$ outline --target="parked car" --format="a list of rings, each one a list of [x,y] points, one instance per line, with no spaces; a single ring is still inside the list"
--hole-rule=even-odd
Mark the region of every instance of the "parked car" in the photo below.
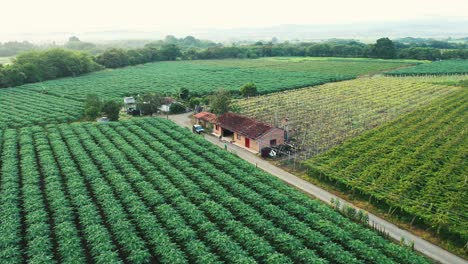
[[[202,126],[200,125],[193,125],[192,130],[194,133],[198,133],[199,134],[203,132],[204,132],[204,130]]]

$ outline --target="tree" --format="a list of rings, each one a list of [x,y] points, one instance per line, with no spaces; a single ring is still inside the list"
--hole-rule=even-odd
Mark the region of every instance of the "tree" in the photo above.
[[[181,99],[186,100],[189,98],[190,92],[189,94],[189,89],[187,88],[181,88],[179,91],[178,96]]]
[[[101,109],[104,114],[108,117],[110,121],[118,121],[119,117],[120,110],[122,106],[121,105],[121,104],[115,101],[111,100],[104,102]]]
[[[201,105],[202,101],[202,98],[196,97],[192,97],[191,99],[190,97],[189,104],[190,108],[194,108],[199,105]]]
[[[140,110],[142,114],[148,115],[152,115],[153,113],[157,113],[163,102],[163,98],[161,94],[157,93],[151,93],[149,94],[145,94],[137,98],[137,109],[139,109]]]
[[[160,52],[163,61],[164,60],[176,60],[177,57],[181,56],[181,52],[179,47],[177,45],[173,44],[166,44],[161,47]]]
[[[220,89],[214,93],[210,98],[210,104],[211,112],[216,113],[214,114],[220,115],[230,111],[231,107],[231,95],[229,91],[222,89]]]
[[[86,120],[93,121],[101,115],[102,103],[101,99],[96,95],[95,94],[91,94],[86,96],[84,108],[84,117]]]
[[[372,57],[379,58],[387,59],[391,59],[396,57],[396,49],[394,43],[388,38],[381,38],[376,41],[376,44],[372,47],[371,52]]]
[[[172,114],[177,114],[184,113],[186,111],[186,107],[179,103],[173,103],[170,105],[169,112]]]
[[[77,37],[75,36],[73,36],[69,38],[68,41],[71,42],[80,42],[80,39]]]
[[[130,62],[129,57],[126,51],[122,49],[113,48],[107,50],[96,58],[96,61],[100,64],[107,68],[117,68],[126,66],[130,65]]]
[[[257,88],[254,82],[249,82],[245,84],[240,88],[240,92],[243,97],[247,97],[256,95],[257,93]]]

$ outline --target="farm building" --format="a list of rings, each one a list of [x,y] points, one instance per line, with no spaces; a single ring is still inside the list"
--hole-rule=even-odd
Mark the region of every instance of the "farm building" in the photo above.
[[[124,100],[124,110],[128,112],[128,111],[132,111],[136,109],[136,101],[134,97],[125,97]]]
[[[208,112],[201,112],[196,114],[195,113],[194,117],[197,121],[197,124],[199,124],[203,126],[204,127],[208,127],[208,124],[215,124],[217,119],[216,115],[212,113]]]
[[[170,106],[174,103],[176,103],[176,100],[174,98],[168,97],[164,97],[163,100],[162,104],[159,109],[161,111],[166,113],[170,111]]]
[[[213,133],[218,136],[227,137],[232,137],[235,144],[242,146],[256,152],[260,152],[261,149],[265,147],[283,144],[285,134],[283,129],[277,128],[269,124],[265,123],[246,117],[233,113],[226,113],[218,118],[213,128]]]

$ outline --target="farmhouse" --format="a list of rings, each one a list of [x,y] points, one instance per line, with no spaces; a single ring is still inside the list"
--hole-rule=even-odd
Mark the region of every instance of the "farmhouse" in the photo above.
[[[283,144],[285,135],[284,130],[275,127],[269,124],[265,123],[246,117],[233,113],[226,113],[218,118],[213,128],[213,133],[218,136],[228,137],[232,137],[235,144],[242,146],[256,152],[260,152],[262,148],[276,145]]]

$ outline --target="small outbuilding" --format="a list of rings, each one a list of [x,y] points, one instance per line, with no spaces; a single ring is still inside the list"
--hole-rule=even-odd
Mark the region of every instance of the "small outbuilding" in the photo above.
[[[217,115],[209,112],[201,112],[196,114],[195,113],[194,117],[197,121],[197,124],[199,124],[206,128],[210,124],[216,124],[217,120]]]
[[[233,113],[226,113],[218,118],[213,128],[213,133],[218,136],[227,137],[232,137],[235,144],[242,146],[256,152],[260,152],[264,147],[268,147],[283,144],[285,140],[285,134],[284,130],[263,122]]]
[[[130,112],[136,109],[136,101],[134,97],[124,97],[124,109],[126,112]]]
[[[168,113],[170,112],[170,106],[175,103],[176,103],[176,100],[174,98],[168,97],[164,97],[162,103],[162,104],[159,108],[159,110],[163,112]]]

